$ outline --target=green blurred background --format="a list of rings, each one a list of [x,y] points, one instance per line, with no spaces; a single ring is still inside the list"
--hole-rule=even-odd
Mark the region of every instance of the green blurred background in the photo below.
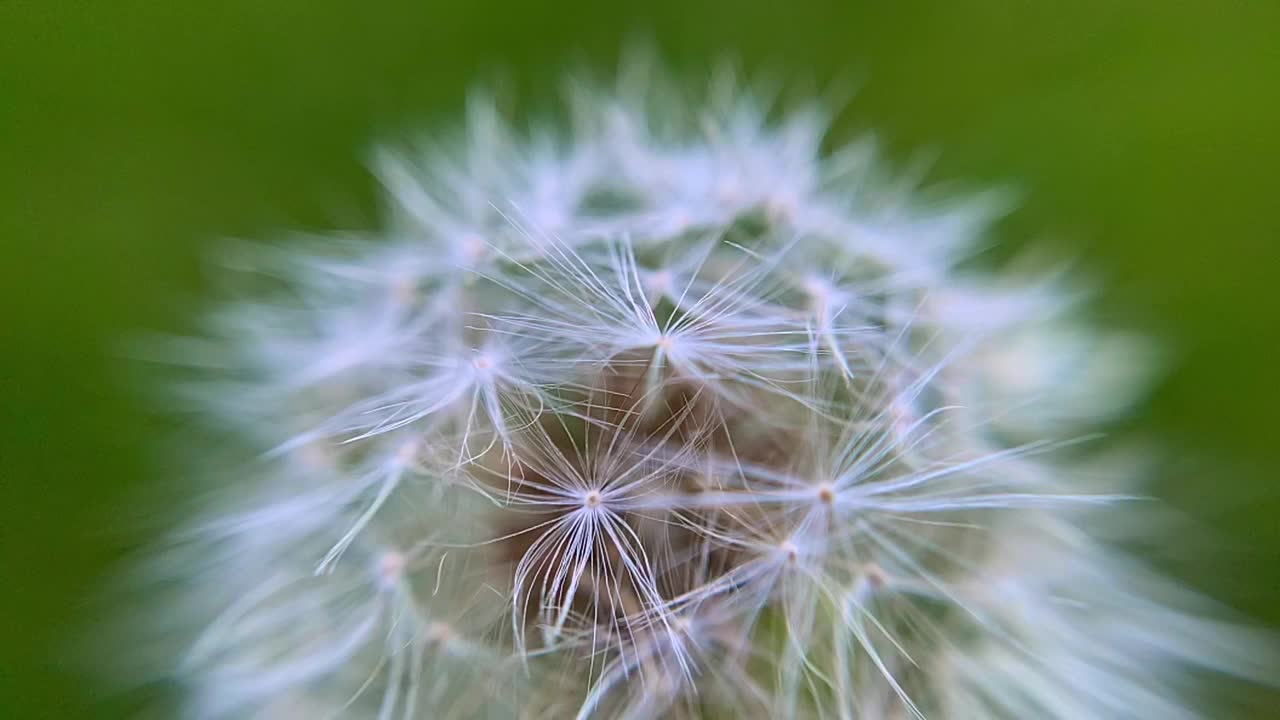
[[[1278,286],[1280,263],[1280,3],[1269,0],[1018,2],[724,2],[556,3],[299,0],[0,0],[0,559],[0,718],[111,717],[127,713],[128,703],[100,704],[71,661],[96,621],[91,599],[123,552],[139,540],[135,496],[163,476],[157,445],[162,430],[120,348],[138,330],[182,330],[210,281],[202,257],[220,236],[269,237],[287,229],[367,226],[376,218],[376,191],[362,164],[371,143],[455,118],[469,83],[505,77],[535,106],[549,106],[561,70],[585,64],[609,70],[628,37],[651,37],[676,67],[695,72],[726,51],[800,81],[856,80],[860,89],[836,133],[843,137],[874,127],[899,163],[921,148],[938,151],[933,180],[1009,184],[1025,191],[1023,205],[998,230],[1008,240],[1049,239],[1079,259],[1105,283],[1099,311],[1108,320],[1145,329],[1170,343],[1172,370],[1134,424],[1180,450],[1163,461],[1157,493],[1187,515],[1198,539],[1160,552],[1162,562],[1247,615],[1280,626],[1280,453],[1274,417],[1280,408]],[[1269,717],[1263,704],[1250,711],[1222,707],[1222,716]]]

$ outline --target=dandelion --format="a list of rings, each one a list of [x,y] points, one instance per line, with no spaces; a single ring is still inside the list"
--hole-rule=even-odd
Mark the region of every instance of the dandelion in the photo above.
[[[1140,340],[1093,330],[1072,315],[1073,293],[1058,277],[984,276],[961,270],[995,205],[988,197],[941,204],[877,170],[865,143],[827,150],[828,107],[786,110],[724,70],[697,101],[663,80],[652,65],[629,60],[614,90],[583,83],[572,93],[568,127],[517,132],[483,96],[472,97],[463,133],[427,148],[379,152],[374,167],[389,197],[386,230],[373,236],[240,249],[236,263],[254,277],[254,292],[212,316],[208,338],[176,346],[199,366],[187,396],[260,454],[180,531],[167,569],[191,592],[167,612],[199,620],[175,668],[190,717],[553,718],[1199,718],[1185,681],[1207,671],[1267,680],[1266,644],[1215,619],[1211,604],[1156,576],[1105,538],[1141,508],[1130,480],[1097,471],[1096,432],[1133,402],[1152,361]]]

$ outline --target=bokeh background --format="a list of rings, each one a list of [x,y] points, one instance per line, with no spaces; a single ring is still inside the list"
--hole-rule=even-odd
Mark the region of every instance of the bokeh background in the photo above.
[[[551,106],[561,70],[584,66],[610,69],[627,39],[649,38],[678,69],[694,74],[725,52],[817,88],[836,78],[859,89],[835,130],[841,138],[874,128],[899,165],[929,150],[932,180],[1010,186],[1022,191],[1022,204],[995,233],[1013,246],[1030,240],[1053,242],[1100,279],[1099,318],[1149,332],[1168,344],[1169,371],[1130,426],[1165,443],[1155,492],[1193,529],[1153,553],[1158,561],[1256,621],[1280,627],[1280,378],[1280,179],[1280,4],[1272,0],[869,2],[566,2],[274,0],[0,0],[0,609],[0,718],[129,717],[137,700],[105,702],[72,660],[100,622],[94,600],[120,558],[147,535],[138,499],[154,483],[180,483],[156,446],[169,429],[138,384],[147,373],[126,359],[126,339],[141,331],[182,331],[210,284],[206,255],[225,236],[270,238],[286,230],[369,226],[377,220],[376,189],[363,164],[372,143],[450,122],[476,79],[507,82],[530,108]],[[1221,717],[1275,717],[1276,710],[1233,689],[1222,693]]]

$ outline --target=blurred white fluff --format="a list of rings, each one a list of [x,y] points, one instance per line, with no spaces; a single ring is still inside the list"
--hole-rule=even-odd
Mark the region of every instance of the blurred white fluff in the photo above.
[[[629,60],[614,90],[575,87],[566,126],[518,133],[482,95],[471,100],[463,135],[415,153],[379,152],[375,164],[390,206],[383,236],[243,249],[236,262],[267,287],[213,315],[208,338],[183,347],[201,377],[185,389],[205,414],[263,453],[255,468],[211,489],[206,510],[186,527],[167,570],[192,590],[183,602],[152,611],[200,625],[175,665],[190,717],[553,718],[1198,718],[1183,685],[1201,669],[1266,678],[1261,645],[1206,616],[1208,605],[1156,578],[1090,529],[1125,520],[1131,479],[1105,487],[1079,470],[1091,453],[1072,442],[1123,412],[1140,393],[1154,360],[1141,340],[1096,332],[1073,317],[1071,295],[1058,280],[961,274],[992,210],[983,200],[931,203],[877,171],[866,144],[826,150],[827,107],[784,112],[722,70],[701,94],[678,91],[652,63]]]

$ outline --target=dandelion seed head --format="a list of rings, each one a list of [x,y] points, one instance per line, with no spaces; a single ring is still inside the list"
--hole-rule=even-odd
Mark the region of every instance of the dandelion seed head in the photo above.
[[[865,141],[827,150],[826,130],[836,108],[790,108],[726,68],[698,93],[683,92],[649,61],[629,59],[613,88],[575,84],[565,127],[512,122],[481,94],[470,98],[462,128],[417,147],[379,151],[372,165],[388,199],[385,227],[365,238],[324,238],[237,253],[235,266],[258,279],[252,294],[213,315],[207,338],[175,347],[202,375],[182,393],[258,455],[248,470],[228,470],[161,567],[191,589],[172,610],[198,627],[175,672],[193,717],[484,718],[1053,718],[1199,716],[1182,689],[1185,675],[1204,669],[1266,680],[1265,643],[1216,619],[1210,605],[1142,566],[1097,530],[1131,515],[1132,478],[1109,486],[1081,468],[1105,464],[1081,438],[1119,416],[1137,399],[1155,361],[1147,342],[1084,324],[1069,284],[1056,276],[980,275],[958,269],[977,250],[997,201],[989,197],[944,200],[880,168]]]

